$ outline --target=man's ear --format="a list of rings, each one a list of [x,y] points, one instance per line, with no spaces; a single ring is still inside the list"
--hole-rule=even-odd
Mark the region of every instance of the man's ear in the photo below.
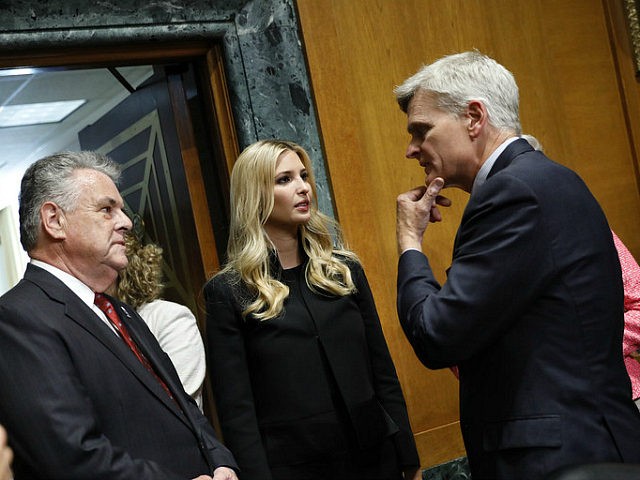
[[[468,104],[466,114],[469,123],[467,129],[471,138],[477,138],[482,130],[488,122],[488,113],[484,103],[478,100],[471,100]]]
[[[63,210],[56,204],[52,202],[45,202],[41,207],[40,212],[43,230],[53,239],[62,240],[66,239],[66,219]]]

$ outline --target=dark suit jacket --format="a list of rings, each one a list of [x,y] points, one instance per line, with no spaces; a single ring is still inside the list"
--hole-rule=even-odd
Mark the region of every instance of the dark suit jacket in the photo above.
[[[324,460],[329,463],[333,457],[349,451],[348,439],[341,435],[342,429],[336,422],[344,422],[344,429],[354,434],[358,449],[374,448],[393,437],[399,466],[419,466],[419,461],[397,375],[385,341],[368,283],[360,266],[353,265],[352,274],[359,293],[343,297],[325,296],[313,293],[304,283],[302,268],[298,280],[291,285],[284,312],[278,317],[264,321],[242,317],[242,311],[251,295],[229,275],[218,275],[206,287],[209,363],[223,435],[227,445],[235,455],[243,475],[241,480],[268,480],[272,478],[270,467],[279,467]],[[335,403],[343,406],[344,412],[335,410]]]
[[[622,360],[623,296],[620,266],[608,224],[600,207],[577,175],[533,150],[525,140],[516,140],[500,155],[485,184],[472,193],[462,218],[446,283],[440,287],[421,251],[407,251],[399,258],[398,303],[400,321],[418,357],[429,369],[459,365],[461,427],[474,479],[540,479],[549,470],[566,464],[602,461],[640,462],[640,415],[631,401],[630,384]]]
[[[114,300],[113,305],[142,351],[167,384],[181,408],[176,405],[120,338],[85,304],[59,280],[46,271],[30,264],[22,281],[0,299],[0,422],[6,426],[15,455],[14,468],[16,480],[25,479],[183,480],[210,473],[218,465],[235,466],[232,454],[216,440],[213,429],[182,388],[174,367],[142,320],[131,307]]]

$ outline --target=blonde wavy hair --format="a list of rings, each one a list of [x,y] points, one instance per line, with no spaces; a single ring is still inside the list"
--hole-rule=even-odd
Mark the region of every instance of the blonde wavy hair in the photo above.
[[[244,306],[243,315],[253,314],[258,320],[266,320],[276,317],[282,312],[284,302],[289,294],[289,288],[275,277],[271,269],[271,257],[277,254],[275,247],[266,233],[264,226],[271,214],[274,206],[274,188],[277,161],[283,153],[291,151],[297,154],[307,171],[312,195],[311,215],[309,221],[299,227],[299,238],[303,249],[309,259],[305,271],[306,283],[313,292],[327,295],[346,296],[356,291],[349,267],[345,261],[359,262],[358,257],[344,246],[339,225],[329,217],[318,210],[316,188],[309,156],[303,148],[295,143],[281,140],[263,140],[248,146],[239,156],[232,170],[230,192],[230,231],[227,249],[227,263],[219,274],[230,273],[247,287],[252,297]]]
[[[125,237],[126,253],[129,263],[124,270],[120,271],[115,294],[119,299],[137,309],[144,304],[159,298],[164,286],[162,282],[162,248],[152,243],[143,245],[136,235],[130,233]]]

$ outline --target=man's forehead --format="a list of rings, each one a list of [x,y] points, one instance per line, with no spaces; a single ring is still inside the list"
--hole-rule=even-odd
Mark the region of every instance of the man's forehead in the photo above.
[[[86,200],[92,203],[113,204],[121,203],[121,196],[115,184],[111,178],[105,174],[96,170],[88,169],[77,169],[74,173],[77,179],[78,184],[78,188],[81,192],[81,197],[84,196]]]
[[[408,119],[415,117],[421,117],[429,115],[433,111],[437,109],[436,103],[434,95],[419,89],[407,105],[407,113]]]
[[[411,131],[423,125],[431,123],[433,115],[434,110],[429,106],[420,104],[416,104],[415,106],[407,111],[407,129]]]

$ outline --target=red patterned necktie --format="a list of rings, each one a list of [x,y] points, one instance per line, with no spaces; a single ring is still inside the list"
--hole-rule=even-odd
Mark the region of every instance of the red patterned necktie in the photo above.
[[[131,337],[126,326],[122,322],[110,301],[102,294],[96,292],[94,301],[95,305],[104,313],[124,341],[139,360],[156,379],[167,393],[173,400],[173,396],[164,381],[160,378],[144,355],[139,349]]]

